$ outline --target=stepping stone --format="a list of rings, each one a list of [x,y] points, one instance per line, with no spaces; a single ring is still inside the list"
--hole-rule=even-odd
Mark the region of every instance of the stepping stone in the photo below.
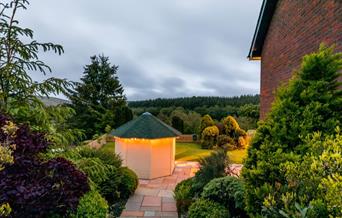
[[[163,197],[172,198],[174,194],[173,195],[173,191],[169,190],[160,190],[159,194],[158,195],[159,197]]]
[[[177,201],[172,197],[173,198],[164,197],[162,199],[162,203],[174,203]]]
[[[149,196],[145,196],[143,200],[142,205],[143,207],[148,206],[157,207],[159,206],[160,208],[161,204],[161,197]]]
[[[128,202],[127,202],[125,206],[125,209],[131,211],[136,211],[140,210],[141,204],[142,203]]]
[[[176,203],[163,203],[162,206],[162,211],[165,212],[177,212],[177,210]]]
[[[160,212],[161,210],[161,206],[143,206],[139,209],[142,211],[151,211]]]
[[[132,211],[124,210],[121,215],[121,217],[142,217],[144,216],[144,212],[142,211]]]
[[[156,214],[156,212],[154,211],[145,211],[144,216],[147,217],[154,217]]]
[[[159,192],[159,189],[144,188],[138,187],[135,193],[135,194],[139,195],[148,196],[157,196]]]

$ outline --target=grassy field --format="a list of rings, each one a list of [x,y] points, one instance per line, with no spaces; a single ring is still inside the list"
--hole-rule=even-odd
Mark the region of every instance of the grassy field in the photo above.
[[[177,161],[195,161],[203,157],[209,156],[212,151],[212,150],[203,149],[202,150],[200,145],[195,143],[177,143],[176,146],[176,153],[175,157]],[[232,163],[236,163],[240,164],[246,156],[248,151],[244,150],[235,150],[233,151],[228,151],[228,155]],[[102,147],[101,150],[108,152],[114,152],[115,147],[115,143],[113,142],[109,142]]]

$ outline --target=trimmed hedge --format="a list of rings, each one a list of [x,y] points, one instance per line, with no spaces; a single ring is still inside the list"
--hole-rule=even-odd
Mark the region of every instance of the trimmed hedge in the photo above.
[[[228,218],[230,217],[229,212],[226,208],[218,203],[205,199],[199,199],[196,201],[190,206],[189,211],[189,218]]]
[[[80,200],[77,210],[76,214],[70,216],[73,218],[94,218],[92,217],[101,218],[105,218],[107,214],[108,208],[108,204],[106,200],[102,197],[98,191],[92,190],[83,196]]]
[[[205,186],[201,195],[202,198],[214,201],[224,206],[229,210],[230,214],[234,217],[248,217],[244,209],[245,206],[244,201],[244,195],[245,191],[244,186],[241,180],[235,177],[227,176],[226,177],[218,178],[212,180]]]
[[[129,198],[135,191],[138,185],[139,181],[137,176],[134,171],[126,167],[122,167],[121,169],[120,167],[120,173],[122,177],[121,180],[119,187],[120,193],[120,197],[123,198]]]
[[[178,214],[179,216],[186,215],[190,206],[193,202],[194,193],[192,191],[192,186],[193,182],[192,178],[190,178],[188,179],[183,181],[177,184],[177,185],[174,192],[174,197],[176,201],[176,203]]]

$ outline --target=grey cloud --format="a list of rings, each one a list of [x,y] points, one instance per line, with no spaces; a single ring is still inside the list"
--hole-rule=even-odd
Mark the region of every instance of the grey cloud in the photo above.
[[[110,57],[112,64],[119,65],[119,77],[124,86],[128,100],[143,99],[161,97],[171,97],[201,95],[212,95],[227,96],[259,93],[259,63],[247,61],[246,56],[254,30],[261,3],[261,0],[228,1],[224,0],[121,0],[102,0],[98,1],[70,0],[49,1],[45,0],[32,0],[29,10],[20,14],[22,24],[35,30],[36,39],[42,41],[50,41],[62,44],[65,49],[65,54],[58,56],[50,54],[41,54],[42,58],[54,68],[54,76],[66,78],[77,81],[82,76],[83,66],[89,63],[89,57],[96,54],[104,54]],[[34,79],[39,80],[45,78],[37,73],[33,73]]]

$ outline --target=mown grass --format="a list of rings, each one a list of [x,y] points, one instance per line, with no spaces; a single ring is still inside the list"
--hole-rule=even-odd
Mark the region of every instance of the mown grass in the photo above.
[[[105,144],[99,149],[106,152],[113,153],[115,152],[115,142],[109,142]]]
[[[177,143],[176,146],[176,152],[175,159],[178,161],[195,161],[199,160],[199,159],[210,155],[212,151],[213,150],[202,149],[200,145],[195,143]]]
[[[202,149],[200,145],[195,143],[177,143],[176,146],[176,150],[175,159],[178,161],[197,161],[201,158],[205,157],[211,154],[212,150]],[[247,154],[247,150],[245,149],[243,150],[238,150],[228,151],[228,153],[231,163],[235,163],[240,164],[242,163]],[[115,152],[115,143],[113,142],[109,142],[101,147],[101,151],[102,150],[106,152]]]

